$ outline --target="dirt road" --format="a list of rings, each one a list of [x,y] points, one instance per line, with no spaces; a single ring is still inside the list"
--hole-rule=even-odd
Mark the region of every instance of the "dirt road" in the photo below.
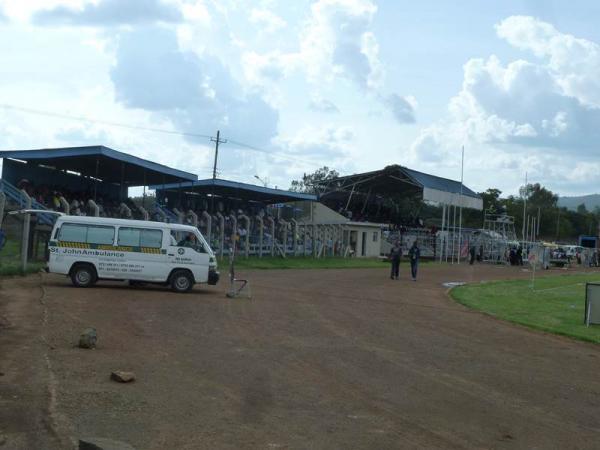
[[[0,307],[11,319],[12,327],[0,328],[2,408],[21,408],[23,415],[0,414],[0,438],[9,443],[34,439],[47,441],[47,448],[61,448],[67,436],[100,436],[126,442],[138,449],[262,448],[267,449],[507,448],[538,449],[598,448],[600,437],[600,347],[519,328],[462,308],[447,298],[442,281],[473,281],[524,276],[512,268],[424,266],[419,282],[408,281],[404,265],[404,280],[393,281],[380,269],[267,271],[250,272],[253,300],[224,298],[225,286],[196,288],[191,295],[178,295],[159,288],[133,289],[118,283],[105,283],[88,290],[72,288],[64,277],[46,276],[2,281]],[[99,339],[97,350],[84,350],[74,347],[82,328],[97,327]],[[134,370],[138,379],[132,384],[119,384],[108,380],[111,370]],[[12,392],[28,392],[18,403],[9,398]],[[29,312],[23,316],[13,314],[20,306]],[[30,362],[18,361],[24,353]]]

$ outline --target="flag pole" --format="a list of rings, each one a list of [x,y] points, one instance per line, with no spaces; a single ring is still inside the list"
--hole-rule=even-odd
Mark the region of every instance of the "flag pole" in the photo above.
[[[464,145],[462,146],[461,169],[460,195],[459,198],[459,234],[458,257],[458,264],[460,264],[460,260],[462,247],[462,204],[463,192],[464,170]]]

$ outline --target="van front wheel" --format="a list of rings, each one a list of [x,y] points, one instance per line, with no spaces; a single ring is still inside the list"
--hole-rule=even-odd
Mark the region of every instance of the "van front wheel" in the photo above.
[[[89,287],[96,283],[96,274],[94,269],[91,265],[87,264],[78,264],[73,267],[70,274],[73,285],[77,287]]]
[[[176,270],[171,276],[171,282],[170,282],[172,290],[179,293],[183,293],[187,292],[191,290],[193,286],[193,279],[191,275],[188,271],[184,270]]]

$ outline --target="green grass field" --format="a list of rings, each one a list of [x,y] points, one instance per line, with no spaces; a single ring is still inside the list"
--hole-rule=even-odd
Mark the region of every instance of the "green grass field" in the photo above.
[[[13,240],[8,240],[4,246],[0,251],[0,276],[9,276],[20,275],[22,274],[20,256],[20,242]],[[29,262],[27,265],[26,273],[35,273],[45,266],[45,262],[34,261],[36,262]]]
[[[580,274],[544,277],[536,279],[535,290],[532,290],[530,280],[492,282],[461,286],[453,289],[450,295],[457,301],[466,306],[505,320],[537,329],[600,344],[600,325],[587,327],[583,324],[585,303],[585,282],[600,282],[600,274]]]
[[[384,260],[377,258],[353,258],[331,257],[318,258],[306,257],[289,257],[284,259],[279,257],[269,257],[260,258],[254,257],[246,259],[242,257],[237,257],[235,261],[236,269],[334,269],[357,268],[390,268],[390,263]],[[225,257],[217,261],[222,272],[229,266],[229,259]]]

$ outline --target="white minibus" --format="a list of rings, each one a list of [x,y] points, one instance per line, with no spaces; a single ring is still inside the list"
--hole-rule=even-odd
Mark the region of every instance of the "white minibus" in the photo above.
[[[158,283],[171,286],[175,292],[187,292],[197,283],[217,284],[219,277],[216,258],[212,250],[198,229],[192,226],[146,221],[77,216],[60,215],[57,219],[50,237],[48,271],[69,276],[76,287],[90,287],[98,280],[129,280],[132,284],[142,282]]]

